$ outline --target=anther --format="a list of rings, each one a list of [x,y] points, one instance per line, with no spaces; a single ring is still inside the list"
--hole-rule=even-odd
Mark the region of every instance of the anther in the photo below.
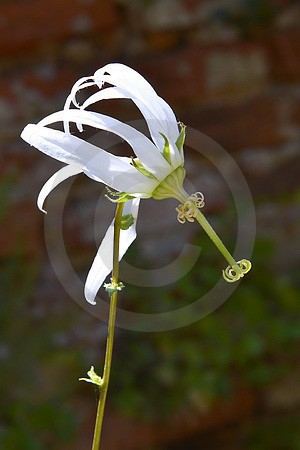
[[[204,196],[201,192],[197,192],[188,197],[185,203],[179,205],[176,209],[176,210],[178,214],[177,218],[180,223],[185,223],[187,219],[190,222],[194,222],[194,220],[197,214],[197,208],[202,208],[204,205]]]
[[[197,207],[197,208],[201,208],[205,206],[204,197],[203,193],[199,192],[197,192],[193,194],[189,197],[189,200],[193,201]]]

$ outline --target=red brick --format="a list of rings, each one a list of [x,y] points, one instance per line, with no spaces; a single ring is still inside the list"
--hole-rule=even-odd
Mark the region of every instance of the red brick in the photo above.
[[[129,61],[129,64],[137,70],[150,81],[160,95],[170,101],[189,101],[190,99],[200,95],[204,90],[204,60],[202,51],[198,48],[193,48],[189,47],[187,49],[176,51],[166,55],[153,56],[145,59]]]
[[[159,94],[171,103],[187,104],[200,102],[224,94],[229,96],[242,92],[247,94],[251,88],[262,85],[267,77],[267,69],[268,65],[267,56],[263,45],[239,42],[214,45],[191,46],[173,52],[166,55],[154,56],[147,59],[133,60],[128,62],[134,67],[142,73],[156,88]],[[243,66],[243,61],[248,62],[253,69],[253,74],[246,79],[240,79],[238,70],[232,69],[232,73],[219,85],[211,80],[212,75],[211,72],[214,68],[210,66],[211,59],[216,53],[224,55],[223,63],[234,58],[241,62],[238,65]],[[223,65],[216,67],[222,74]],[[258,59],[258,66],[263,65],[263,67],[256,67],[256,59]]]
[[[197,8],[199,5],[199,1],[197,0],[181,0],[181,2],[186,9],[186,10],[194,12]]]
[[[300,127],[300,102],[298,99],[297,101],[295,100],[293,105],[293,109],[291,113],[290,119],[292,124],[296,125],[296,126]]]
[[[296,81],[300,79],[300,29],[296,30],[288,30],[274,33],[270,40],[269,47],[269,52],[271,64],[272,75],[276,78],[283,81]]]
[[[14,97],[9,85],[8,86],[8,81],[6,77],[2,77],[4,78],[0,78],[0,97],[3,98],[4,98],[10,101],[13,101]]]
[[[158,51],[165,51],[174,48],[178,43],[178,39],[179,39],[178,35],[175,31],[171,31],[167,30],[169,31],[163,31],[148,33],[147,36],[147,41],[149,45],[150,49]]]
[[[247,172],[247,168],[242,167],[247,177],[247,180],[250,186],[251,191],[254,196],[261,196],[273,198],[285,194],[289,194],[296,191],[299,187],[300,171],[300,159],[298,156],[290,157],[290,160],[284,162],[269,172],[260,174],[258,173],[249,175]]]
[[[69,91],[74,83],[80,77],[70,67],[58,69],[56,73],[52,77],[48,77],[44,78],[38,75],[38,73],[31,71],[25,72],[24,75],[19,77],[19,80],[23,83],[25,88],[31,88],[36,90],[47,97],[51,97],[55,95],[63,90]]]
[[[73,36],[85,34],[101,30],[106,30],[116,26],[118,22],[118,16],[116,7],[108,0],[89,2],[74,0],[33,0],[29,2],[16,2],[9,4],[4,4],[0,5],[0,31],[1,35],[0,50],[2,54],[10,54],[29,50],[43,44],[68,38]]]
[[[252,147],[276,145],[286,140],[281,132],[281,128],[278,99],[267,96],[263,96],[241,102],[215,106],[198,108],[180,115],[179,119],[189,126],[191,126],[206,134],[215,140],[227,150],[232,151],[247,147]]]

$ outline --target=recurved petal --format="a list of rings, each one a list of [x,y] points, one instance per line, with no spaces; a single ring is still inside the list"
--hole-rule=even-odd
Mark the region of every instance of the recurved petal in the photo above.
[[[85,297],[88,302],[92,304],[96,304],[95,300],[98,290],[99,290],[108,274],[113,270],[113,248],[114,226],[114,219],[108,229],[101,243],[87,277],[85,285]],[[136,237],[136,223],[140,199],[135,199],[125,202],[123,215],[131,213],[134,219],[134,224],[129,229],[120,231],[120,239],[119,260],[121,260],[129,247]]]
[[[79,107],[79,105],[76,99],[76,95],[78,91],[87,87],[89,87],[95,84],[94,80],[93,82],[93,77],[87,76],[89,77],[84,77],[79,79],[73,86],[70,93],[67,98],[65,102],[64,109],[67,110],[69,109],[72,103],[77,107]],[[69,124],[68,122],[64,122],[65,130],[68,134],[70,132],[69,128]],[[79,130],[80,128],[80,123],[79,125]]]
[[[45,127],[38,125],[30,124],[26,126],[21,135],[24,140],[46,154],[58,160],[76,167],[81,170],[87,175],[96,181],[100,181],[109,186],[119,191],[124,191],[129,193],[140,194],[144,196],[149,196],[155,187],[156,181],[145,176],[129,164],[129,159],[115,156],[75,136]]]
[[[93,94],[85,100],[83,104],[80,107],[80,109],[85,109],[97,102],[102,100],[113,99],[128,98],[121,89],[114,87],[108,87],[106,88],[101,90]]]
[[[135,102],[139,108],[143,105],[150,111],[157,120],[152,123],[152,117],[146,118],[150,131],[155,140],[159,142],[163,147],[163,141],[158,133],[164,133],[170,141],[175,143],[179,134],[177,121],[174,113],[170,106],[160,97],[157,94],[151,85],[147,82],[143,76],[130,67],[117,63],[113,63],[107,65],[102,68],[97,70],[94,75],[94,80],[101,89],[103,82],[107,82],[117,87],[127,91],[128,98],[135,98],[139,103]],[[173,159],[177,160],[177,149],[174,147],[174,152]]]
[[[155,175],[157,179],[161,180],[165,178],[171,170],[170,166],[163,157],[157,147],[145,135],[134,128],[112,117],[89,111],[73,109],[56,112],[40,121],[38,125],[43,126],[49,125],[61,121],[67,121],[81,124],[108,131],[117,135],[129,143],[136,155],[146,168]]]
[[[58,171],[45,183],[40,192],[37,201],[37,205],[40,210],[46,214],[47,213],[43,208],[44,203],[47,197],[51,192],[56,187],[62,182],[72,176],[82,173],[82,169],[78,167],[70,165],[67,165]]]
[[[164,134],[169,133],[165,126],[165,121],[161,121],[153,112],[151,108],[153,105],[153,101],[150,105],[144,98],[140,99],[134,96],[132,93],[125,89],[118,87],[107,87],[109,88],[102,89],[89,97],[87,99],[82,105],[80,109],[85,109],[97,102],[102,100],[113,99],[129,99],[133,101],[138,108],[142,114],[148,126],[152,139],[158,148],[161,148],[163,144],[163,140],[160,132]]]

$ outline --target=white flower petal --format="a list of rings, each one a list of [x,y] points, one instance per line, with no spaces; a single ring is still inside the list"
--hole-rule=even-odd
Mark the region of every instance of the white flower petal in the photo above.
[[[136,105],[140,110],[146,121],[152,138],[157,147],[162,149],[164,141],[160,133],[161,132],[165,134],[168,133],[165,127],[165,123],[161,122],[149,108],[152,105],[146,106],[144,102],[135,97],[128,91],[124,89],[115,87],[108,87],[97,92],[89,97],[82,105],[80,109],[85,109],[97,102],[102,100],[113,99],[131,99]]]
[[[62,182],[72,176],[82,173],[82,169],[71,165],[67,165],[58,171],[53,175],[51,177],[44,185],[41,190],[38,197],[37,205],[40,210],[46,214],[47,212],[43,208],[44,203],[47,197],[51,192],[56,187]]]
[[[121,89],[113,87],[109,87],[99,91],[87,98],[84,102],[80,107],[80,109],[85,109],[95,103],[99,101],[108,99],[112,99],[129,98],[127,97],[126,96]]]
[[[72,103],[77,107],[79,107],[79,103],[78,105],[76,98],[76,95],[78,91],[87,87],[89,87],[95,84],[95,82],[93,81],[89,81],[94,78],[89,76],[90,77],[84,77],[78,80],[73,86],[70,93],[67,98],[65,102],[64,109],[67,110],[69,109]],[[66,133],[70,133],[69,127],[69,123],[65,121],[64,126]]]
[[[170,166],[164,158],[157,147],[142,133],[130,126],[112,117],[97,113],[83,110],[70,109],[66,111],[61,111],[54,113],[40,121],[38,125],[44,126],[65,120],[83,124],[111,132],[119,136],[126,141],[132,148],[136,155],[146,168],[150,171],[160,180],[164,179],[172,170]]]
[[[114,219],[108,229],[101,243],[87,277],[85,285],[85,296],[88,302],[92,304],[96,304],[95,300],[98,290],[99,290],[108,274],[113,270],[113,248],[114,226]],[[135,199],[130,201],[125,202],[123,215],[131,213],[134,219],[134,224],[127,230],[120,230],[120,237],[119,260],[121,260],[129,247],[136,237],[136,223],[140,199]]]
[[[44,153],[58,160],[79,168],[87,175],[97,181],[101,181],[105,184],[117,190],[135,194],[143,194],[145,197],[150,195],[158,182],[154,179],[150,179],[136,170],[133,166],[129,164],[129,158],[122,158],[111,154],[99,148],[76,137],[62,132],[38,125],[28,124],[20,135],[25,141],[34,146]]]
[[[151,85],[140,74],[130,67],[117,63],[113,63],[107,65],[102,68],[97,70],[94,75],[94,79],[101,89],[103,82],[107,82],[126,91],[129,98],[133,100],[141,110],[142,114],[143,104],[153,115],[146,118],[151,134],[155,142],[158,142],[161,149],[164,143],[159,133],[165,134],[170,142],[175,143],[179,134],[177,121],[174,113],[169,105],[160,97],[157,94]],[[172,166],[177,167],[180,163],[180,155],[175,145],[171,150],[171,154]],[[152,121],[155,116],[155,122]]]

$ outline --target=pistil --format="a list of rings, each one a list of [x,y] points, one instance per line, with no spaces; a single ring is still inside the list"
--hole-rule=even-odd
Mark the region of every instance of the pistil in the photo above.
[[[178,221],[183,224],[187,220],[192,223],[196,219],[222,254],[230,265],[226,269],[222,271],[223,277],[227,282],[235,282],[244,276],[251,268],[251,262],[245,259],[236,262],[212,227],[199,209],[204,206],[204,195],[198,192],[188,197],[185,202],[179,205],[176,209],[178,216]]]

